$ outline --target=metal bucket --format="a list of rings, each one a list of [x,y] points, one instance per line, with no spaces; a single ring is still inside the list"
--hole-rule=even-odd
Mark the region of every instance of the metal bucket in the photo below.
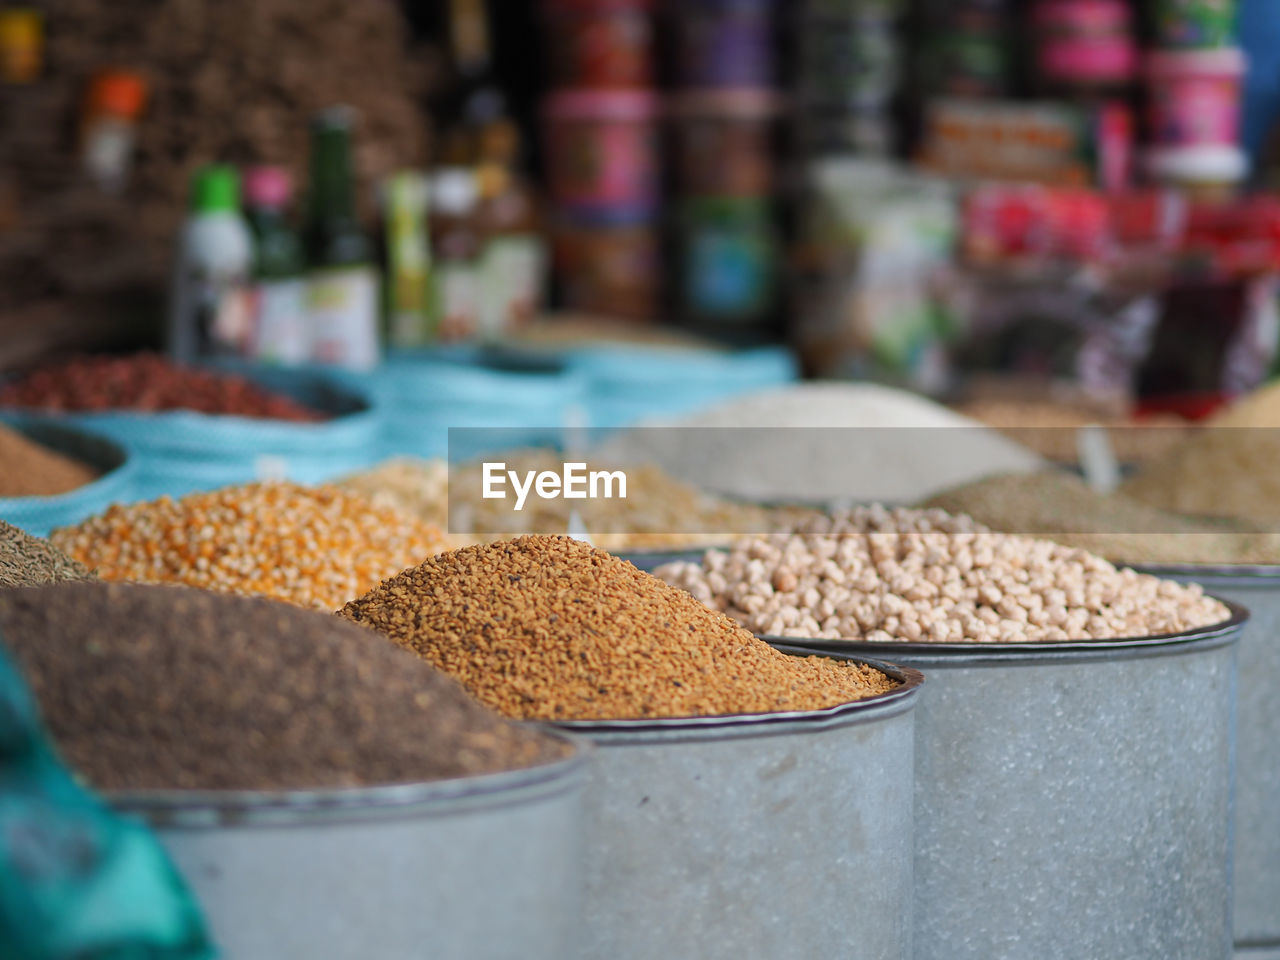
[[[578,750],[566,760],[527,769],[468,778],[371,788],[270,794],[245,791],[116,793],[108,798],[117,809],[141,815],[155,830],[200,901],[221,955],[236,960],[435,958],[506,960],[513,957],[561,960],[574,954],[581,917],[582,797],[589,751]]]
[[[566,722],[555,725],[590,738],[595,744],[586,795],[587,848],[583,956],[595,960],[656,960],[660,958],[804,960],[825,956],[894,960],[910,957],[913,710],[922,678],[917,671],[864,660],[904,683],[882,696],[821,711],[660,720]]]
[[[1280,695],[1280,565],[1225,566],[1160,564],[1134,567],[1161,577],[1200,584],[1213,594],[1246,606],[1251,615],[1240,645],[1240,678],[1234,893],[1234,941],[1242,959],[1280,960]]]
[[[927,671],[930,683],[917,712],[916,773],[915,960],[1224,960],[1231,955],[1231,854],[1238,640],[1248,612],[1235,606],[1225,624],[1177,635],[1122,641],[1004,644],[845,643],[789,640],[776,644],[789,652],[840,649],[862,656],[873,651]]]

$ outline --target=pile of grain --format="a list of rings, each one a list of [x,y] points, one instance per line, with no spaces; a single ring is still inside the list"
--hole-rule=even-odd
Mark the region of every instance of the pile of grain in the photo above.
[[[1257,524],[1275,526],[1280,520],[1280,447],[1280,428],[1215,427],[1211,425],[1195,432],[1165,455],[1145,465],[1142,471],[1121,486],[1120,492],[1129,497],[1169,511],[1200,516],[1237,518]]]
[[[1022,642],[1128,638],[1180,632],[1225,621],[1229,610],[1199,589],[1118,568],[1089,553],[1047,541],[987,532],[967,518],[940,519],[920,511],[859,508],[810,533],[743,538],[728,551],[709,550],[701,562],[667,564],[654,573],[762,635],[875,641],[938,642]]]
[[[265,596],[329,611],[444,547],[440,530],[389,508],[376,506],[356,495],[328,486],[311,488],[284,482],[233,486],[211,492],[112,507],[76,526],[53,531],[51,541],[69,555],[91,567],[105,580],[184,584],[224,592]]]
[[[384,583],[340,611],[342,616],[381,631],[459,679],[479,700],[512,717],[563,720],[698,716],[819,709],[889,691],[896,683],[876,670],[856,664],[820,658],[794,658],[777,652],[728,619],[620,559],[569,538],[532,536],[465,548],[438,556]]]
[[[30,536],[20,529],[0,520],[0,587],[18,587],[70,581],[97,579],[82,564],[65,555],[45,539]]]
[[[0,634],[28,680],[64,758],[96,788],[116,790],[179,789],[300,789],[360,786],[473,775],[543,763],[563,755],[561,744],[500,718],[474,702],[451,680],[375,635],[328,616],[260,600],[221,596],[187,588],[105,584],[67,584],[0,592]]]
[[[266,390],[246,378],[178,364],[159,354],[141,353],[126,356],[82,356],[34,370],[21,379],[0,387],[0,405],[54,411],[136,410],[150,412],[182,409],[205,413],[311,423],[325,418],[289,397]]]
[[[1280,534],[1259,530],[1241,521],[1197,519],[1177,515],[1117,494],[1099,494],[1076,476],[1058,472],[992,477],[942,493],[926,501],[922,506],[969,515],[992,529],[1007,533],[1031,534],[1087,550],[1113,560],[1134,563],[1280,563]]]
[[[39,444],[20,433],[0,424],[0,497],[47,496],[69,492],[92,482],[99,475],[92,467]]]
[[[810,382],[748,394],[676,422],[652,422],[644,427],[675,427],[696,429],[643,429],[623,432],[600,449],[601,458],[623,463],[654,463],[684,482],[725,495],[761,502],[869,501],[914,502],[948,487],[990,474],[1036,470],[1045,466],[1040,458],[992,429],[909,392],[866,383]]]
[[[440,460],[395,459],[340,481],[338,485],[452,531],[448,540],[457,547],[527,533],[566,533],[574,510],[595,544],[613,550],[673,549],[724,543],[735,534],[776,531],[784,521],[778,512],[709,495],[675,479],[651,464],[627,468],[627,499],[578,500],[530,498],[521,511],[512,510],[512,500],[484,499],[481,462],[455,465],[451,486],[449,464]],[[560,474],[565,459],[543,451],[520,451],[502,455],[507,468],[525,476],[527,472],[549,470]],[[591,460],[587,470],[616,469]]]
[[[1069,464],[1079,462],[1078,429],[1095,423],[1106,428],[1113,451],[1120,462],[1128,464],[1144,463],[1162,454],[1184,437],[1188,427],[1186,421],[1174,415],[1156,416],[1139,420],[1123,415],[1092,410],[1080,405],[1043,400],[1010,400],[993,398],[970,401],[955,408],[960,413],[997,429],[1012,440],[1055,462]]]

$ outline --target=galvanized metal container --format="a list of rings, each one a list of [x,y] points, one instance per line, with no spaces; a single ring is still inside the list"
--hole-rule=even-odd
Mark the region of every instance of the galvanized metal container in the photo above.
[[[1280,565],[1160,565],[1136,566],[1139,570],[1179,581],[1199,583],[1215,595],[1248,607],[1251,615],[1240,644],[1240,677],[1234,897],[1234,938],[1240,957],[1261,960],[1280,960],[1280,694]]]
[[[1231,860],[1238,638],[1248,613],[1236,606],[1223,625],[1177,635],[1131,640],[1020,644],[837,644],[835,649],[890,657],[926,671],[930,682],[917,712],[916,771],[915,960],[1224,960],[1231,955]],[[830,641],[780,641],[786,651],[833,649]]]
[[[235,791],[116,794],[109,798],[116,808],[141,815],[152,825],[201,902],[222,956],[236,960],[427,958],[563,960],[575,953],[581,916],[582,802],[589,748],[553,764],[479,777],[373,788],[273,794]]]
[[[807,960],[821,956],[893,960],[910,957],[913,710],[922,679],[918,672],[867,660],[904,683],[886,695],[821,711],[660,720],[569,722],[556,725],[588,737],[595,743],[586,797],[586,901],[582,957],[594,960],[657,960],[661,958]]]

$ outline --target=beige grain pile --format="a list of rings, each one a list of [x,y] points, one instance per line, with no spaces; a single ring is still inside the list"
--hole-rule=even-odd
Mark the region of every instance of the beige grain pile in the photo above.
[[[452,675],[482,702],[512,717],[560,720],[672,717],[811,710],[863,699],[892,689],[897,682],[870,667],[824,658],[795,658],[776,651],[725,616],[608,553],[566,537],[530,536],[451,551],[387,581],[341,610],[340,615],[383,632]]]
[[[1121,493],[1167,510],[1193,515],[1237,518],[1263,525],[1276,525],[1280,516],[1280,385],[1273,385],[1248,396],[1201,428],[1190,432],[1185,440],[1151,462],[1121,488]]]
[[[0,424],[0,497],[50,496],[69,492],[90,483],[98,477],[99,472],[90,466],[37,443],[19,432]]]
[[[1265,564],[1280,563],[1280,534],[1261,530],[1243,521],[1200,519],[1181,516],[1121,495],[1097,493],[1078,477],[1060,471],[1021,475],[1013,474],[984,479],[943,493],[927,500],[922,506],[970,516],[996,531],[1039,536],[1090,551],[1112,560],[1130,563]]]
[[[1088,552],[1047,541],[989,532],[970,519],[930,512],[872,507],[857,509],[803,533],[742,538],[729,551],[709,550],[701,562],[667,564],[654,573],[762,635],[874,641],[937,642],[1022,642],[1129,638],[1180,632],[1225,621],[1229,610],[1199,589],[1118,568]]]

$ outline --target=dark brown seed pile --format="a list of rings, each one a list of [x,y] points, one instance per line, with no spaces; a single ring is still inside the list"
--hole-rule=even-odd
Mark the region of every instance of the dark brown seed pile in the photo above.
[[[886,692],[898,684],[882,673],[866,666],[818,657],[798,658],[779,653],[724,615],[711,610],[687,594],[605,552],[566,537],[530,536],[450,551],[402,573],[342,608],[340,615],[382,631],[456,677],[483,702],[513,717],[563,720],[698,716],[822,709]]]
[[[372,785],[465,776],[534,765],[563,756],[563,745],[531,729],[507,721],[471,700],[452,680],[382,638],[327,615],[263,599],[219,595],[185,587],[76,583],[0,592],[0,634],[28,680],[67,762],[100,789],[305,789]]]
[[[65,493],[83,486],[97,478],[99,472],[87,465],[41,445],[18,432],[0,425],[0,497],[45,496]]]
[[[58,550],[47,540],[31,536],[20,529],[0,520],[0,587],[20,587],[67,581],[97,579],[83,565]]]
[[[153,412],[182,409],[211,414],[305,422],[323,420],[324,416],[290,397],[268,391],[244,377],[178,364],[159,354],[145,352],[122,356],[80,356],[32,371],[22,379],[0,387],[0,405],[60,411],[94,411],[124,409]]]

